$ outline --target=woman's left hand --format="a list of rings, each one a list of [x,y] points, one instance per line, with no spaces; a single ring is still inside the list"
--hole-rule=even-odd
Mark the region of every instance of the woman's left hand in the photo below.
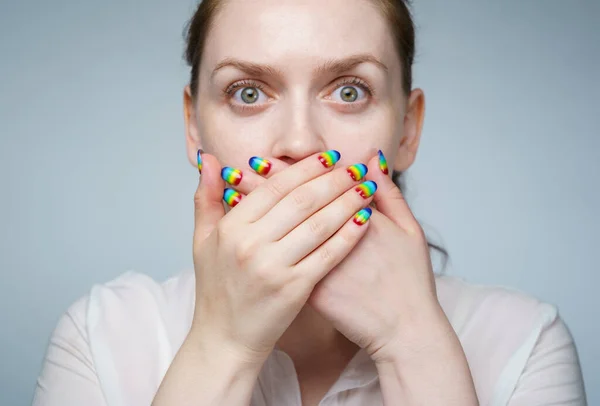
[[[367,234],[341,263],[317,284],[310,297],[308,303],[350,340],[366,350],[375,362],[392,362],[401,350],[426,347],[424,333],[448,332],[449,324],[437,299],[434,276],[426,238],[420,225],[413,215],[401,192],[391,179],[379,169],[379,161],[376,155],[368,164],[369,169],[366,178],[377,182],[378,189],[374,196],[376,206],[369,221]]]

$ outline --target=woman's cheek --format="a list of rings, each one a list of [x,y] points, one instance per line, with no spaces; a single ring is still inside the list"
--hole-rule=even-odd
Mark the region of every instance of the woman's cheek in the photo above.
[[[347,149],[349,148],[362,150],[375,148],[379,149],[388,144],[393,136],[395,129],[395,119],[383,111],[373,111],[368,114],[338,117],[331,117],[329,122],[325,127],[325,132],[324,136],[328,145],[332,147],[337,146]]]

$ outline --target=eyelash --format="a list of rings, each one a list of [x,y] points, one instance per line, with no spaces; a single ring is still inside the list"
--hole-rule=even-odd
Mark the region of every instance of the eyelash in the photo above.
[[[264,92],[264,86],[258,82],[251,80],[242,80],[232,84],[228,88],[223,91],[223,94],[229,98],[235,93],[238,89],[246,87],[251,87],[256,88]],[[367,83],[361,79],[357,77],[347,77],[342,79],[335,85],[335,89],[336,89],[344,85],[349,84],[355,85],[361,87],[371,98],[375,93]],[[251,105],[235,105],[235,107],[243,111],[245,110],[256,109]],[[346,103],[350,105],[354,103]]]

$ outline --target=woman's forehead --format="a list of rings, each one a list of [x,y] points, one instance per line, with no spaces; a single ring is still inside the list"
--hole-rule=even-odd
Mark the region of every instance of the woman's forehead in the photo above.
[[[211,62],[214,66],[227,57],[254,61],[258,63],[275,63],[280,59],[284,64],[294,61],[336,59],[345,58],[351,55],[370,54],[384,62],[394,51],[393,38],[385,17],[370,0],[229,0],[219,12],[207,37],[204,49],[205,62]],[[392,64],[391,58],[386,61]]]

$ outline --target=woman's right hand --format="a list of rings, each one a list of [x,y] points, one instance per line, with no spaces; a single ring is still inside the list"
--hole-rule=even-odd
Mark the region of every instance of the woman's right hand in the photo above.
[[[354,187],[360,182],[350,177],[346,168],[327,167],[322,163],[321,154],[314,154],[275,174],[258,186],[226,215],[222,201],[225,184],[220,176],[221,167],[214,155],[202,154],[203,165],[201,179],[195,197],[195,226],[193,244],[193,254],[196,278],[196,306],[191,330],[195,337],[246,362],[262,364],[281,336],[303,307],[315,285],[350,252],[366,231],[367,224],[361,226],[353,221],[354,215],[371,202],[372,196],[365,197]],[[336,153],[330,151],[328,157],[337,162]],[[373,192],[374,184],[368,184]]]

